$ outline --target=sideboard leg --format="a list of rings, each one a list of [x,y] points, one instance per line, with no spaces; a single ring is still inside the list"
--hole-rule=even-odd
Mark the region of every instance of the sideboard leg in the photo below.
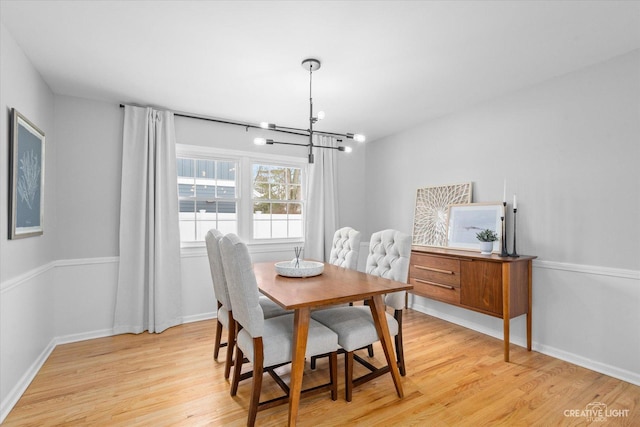
[[[530,351],[532,350],[532,262],[530,259],[527,264],[528,264],[528,300],[527,323],[526,327],[527,329],[527,350]]]
[[[510,263],[503,263],[502,267],[503,305],[503,322],[504,344],[504,361],[509,363],[510,326],[510,289],[511,285],[510,281],[511,277],[510,270]]]

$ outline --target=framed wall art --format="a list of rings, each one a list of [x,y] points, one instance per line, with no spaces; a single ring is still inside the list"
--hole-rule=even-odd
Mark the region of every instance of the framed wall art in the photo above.
[[[501,246],[501,217],[504,216],[504,205],[500,202],[494,202],[492,203],[455,204],[449,206],[448,211],[447,240],[447,246],[454,248],[472,250],[480,250],[480,241],[476,238],[477,233],[487,229],[491,230],[498,235],[498,240],[493,242],[493,247],[492,252],[500,252]]]
[[[9,239],[15,239],[34,236],[43,234],[44,182],[45,133],[14,108],[12,110],[10,160],[10,206]]]
[[[448,205],[455,204],[471,203],[472,199],[472,182],[467,183],[421,188],[417,190],[414,218],[412,242],[414,245],[431,246],[447,246],[447,215]]]

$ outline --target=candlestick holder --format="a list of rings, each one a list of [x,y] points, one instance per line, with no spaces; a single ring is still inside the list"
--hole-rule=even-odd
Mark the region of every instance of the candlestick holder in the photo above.
[[[514,227],[513,234],[513,252],[508,256],[513,257],[519,257],[516,250],[516,225],[517,223],[516,219],[517,215],[517,210],[515,207],[513,210],[513,229]]]
[[[500,257],[507,257],[509,256],[507,248],[506,233],[506,224],[505,217],[504,213],[501,217],[501,250]],[[506,214],[506,202],[503,202],[504,211]]]

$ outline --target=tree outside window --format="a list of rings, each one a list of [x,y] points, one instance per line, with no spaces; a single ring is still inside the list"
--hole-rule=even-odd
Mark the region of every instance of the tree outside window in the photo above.
[[[301,180],[302,172],[301,168],[260,164],[253,164],[252,171],[253,193],[253,237],[257,239],[274,238],[298,238],[303,236],[303,215],[302,184]]]

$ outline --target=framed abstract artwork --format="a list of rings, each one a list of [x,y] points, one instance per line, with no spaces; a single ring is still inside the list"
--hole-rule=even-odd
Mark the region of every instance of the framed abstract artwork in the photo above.
[[[472,197],[472,182],[434,187],[419,188],[417,191],[414,217],[413,232],[413,244],[425,246],[447,246],[447,223],[448,205],[457,204],[471,203]]]
[[[504,205],[500,202],[492,203],[479,203],[450,205],[448,212],[447,239],[447,246],[454,248],[472,250],[480,250],[480,242],[477,238],[477,233],[487,229],[495,232],[498,236],[498,240],[493,242],[492,252],[499,252],[501,247],[501,219],[504,215]]]
[[[43,234],[44,182],[44,176],[45,134],[36,126],[14,108],[12,112],[10,159],[10,204],[9,239],[15,239],[34,236]]]

